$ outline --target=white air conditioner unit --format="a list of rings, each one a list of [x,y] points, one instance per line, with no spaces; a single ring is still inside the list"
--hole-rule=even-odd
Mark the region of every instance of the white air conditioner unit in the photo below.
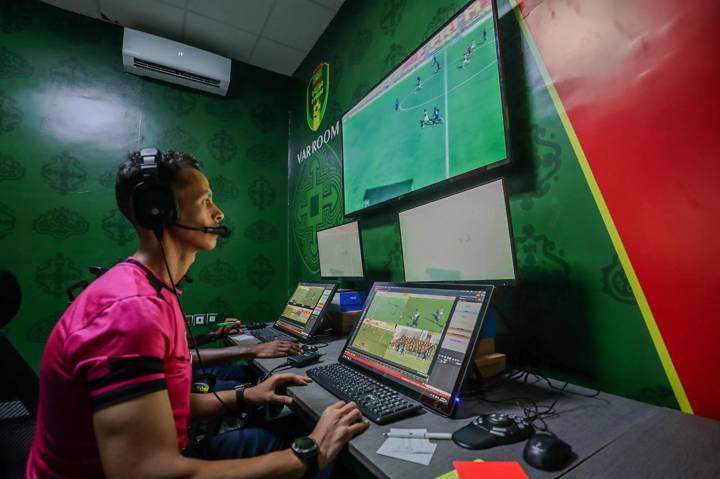
[[[190,46],[164,38],[128,28],[124,28],[122,51],[124,70],[131,73],[162,80],[220,95],[227,95],[231,73],[231,60],[227,58]]]

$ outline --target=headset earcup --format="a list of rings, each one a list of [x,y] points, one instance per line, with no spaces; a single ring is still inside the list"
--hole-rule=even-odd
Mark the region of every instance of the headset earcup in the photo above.
[[[156,232],[161,232],[166,227],[175,223],[177,219],[177,204],[173,191],[167,186],[151,181],[144,181],[137,185],[133,194],[133,209],[137,223],[144,228],[152,230]]]

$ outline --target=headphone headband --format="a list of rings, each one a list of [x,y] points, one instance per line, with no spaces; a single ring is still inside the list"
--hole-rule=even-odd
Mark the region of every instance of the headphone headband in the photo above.
[[[141,180],[133,189],[132,198],[133,210],[136,221],[142,227],[153,230],[157,237],[161,238],[165,228],[175,223],[177,219],[177,202],[172,188],[160,179],[159,170],[159,163],[163,154],[153,147],[140,149],[140,156],[143,161],[140,165],[141,173]]]

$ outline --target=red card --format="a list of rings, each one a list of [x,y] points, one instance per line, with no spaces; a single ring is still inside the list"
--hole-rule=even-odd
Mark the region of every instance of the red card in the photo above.
[[[528,477],[518,462],[481,462],[459,461],[454,461],[453,465],[458,475],[459,479],[474,479],[478,478],[487,479],[528,479]]]

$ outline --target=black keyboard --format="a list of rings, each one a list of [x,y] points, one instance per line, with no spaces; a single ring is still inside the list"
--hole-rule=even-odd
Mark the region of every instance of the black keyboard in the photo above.
[[[374,379],[339,363],[312,368],[305,372],[309,377],[339,398],[346,401],[354,401],[362,413],[369,419],[378,424],[385,424],[411,415],[421,409],[420,405],[409,400],[394,390]]]
[[[296,339],[289,335],[283,333],[271,327],[268,327],[260,329],[252,330],[249,333],[259,340],[263,342],[270,342],[276,340],[296,341]]]

